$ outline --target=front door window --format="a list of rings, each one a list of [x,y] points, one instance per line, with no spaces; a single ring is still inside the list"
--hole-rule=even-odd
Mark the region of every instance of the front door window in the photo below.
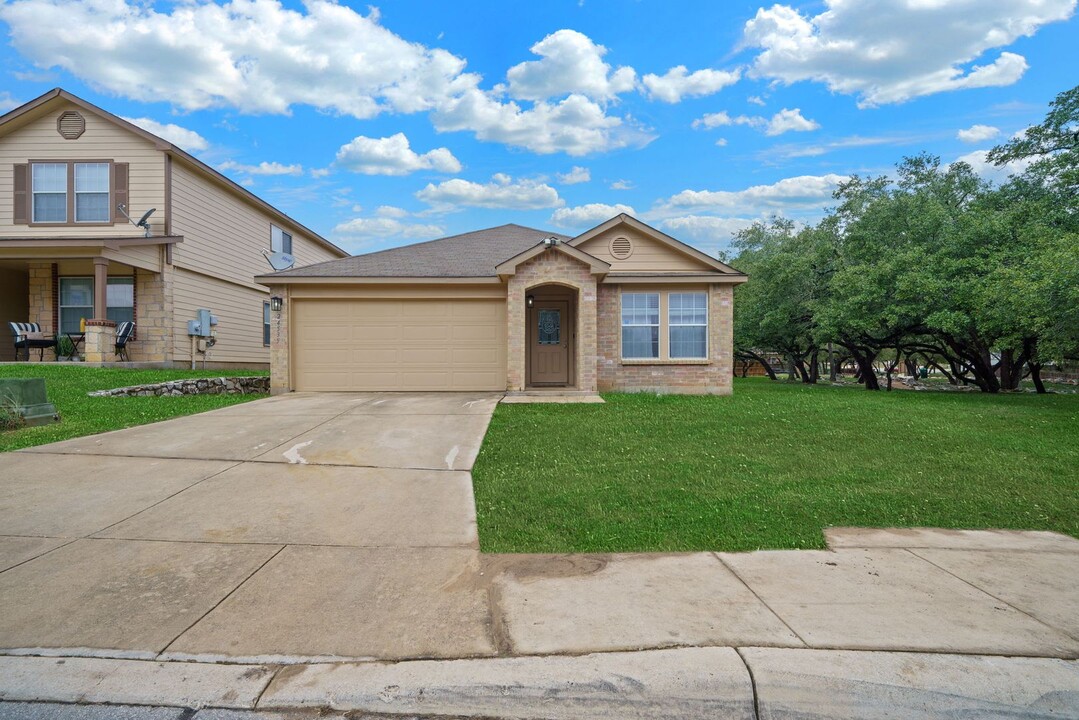
[[[557,309],[540,309],[538,313],[538,343],[541,345],[556,345],[560,344],[561,311]]]

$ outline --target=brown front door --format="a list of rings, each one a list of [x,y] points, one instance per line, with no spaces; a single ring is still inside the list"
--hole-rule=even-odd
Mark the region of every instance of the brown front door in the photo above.
[[[530,346],[530,385],[568,385],[570,378],[570,365],[572,334],[569,313],[569,302],[556,300],[537,300],[530,312],[529,342]]]

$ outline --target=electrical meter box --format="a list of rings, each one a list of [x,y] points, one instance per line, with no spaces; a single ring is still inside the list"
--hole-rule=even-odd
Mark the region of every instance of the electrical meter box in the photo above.
[[[218,325],[218,318],[207,309],[199,309],[195,320],[188,320],[188,335],[202,337],[209,337],[213,335],[213,329]]]

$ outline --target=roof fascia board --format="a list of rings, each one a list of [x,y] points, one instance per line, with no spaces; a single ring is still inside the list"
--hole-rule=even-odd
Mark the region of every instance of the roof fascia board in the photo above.
[[[376,277],[352,276],[279,276],[271,274],[255,276],[255,282],[266,286],[300,284],[308,285],[321,284],[349,285],[384,284],[421,284],[425,285],[438,284],[501,284],[501,280],[497,277],[492,276],[472,277],[452,277],[380,276]]]
[[[634,275],[623,275],[609,274],[603,279],[602,284],[691,284],[711,283],[728,284],[738,284],[748,281],[748,276],[744,274],[729,274],[717,273],[715,274],[685,275],[652,275],[648,276]]]

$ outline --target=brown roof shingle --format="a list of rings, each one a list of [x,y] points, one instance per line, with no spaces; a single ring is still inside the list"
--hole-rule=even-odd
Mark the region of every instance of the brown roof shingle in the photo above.
[[[496,227],[361,255],[353,256],[287,270],[262,277],[269,278],[326,277],[407,277],[411,278],[432,277],[493,277],[497,265],[553,236],[562,241],[569,240],[568,236],[513,224]]]

